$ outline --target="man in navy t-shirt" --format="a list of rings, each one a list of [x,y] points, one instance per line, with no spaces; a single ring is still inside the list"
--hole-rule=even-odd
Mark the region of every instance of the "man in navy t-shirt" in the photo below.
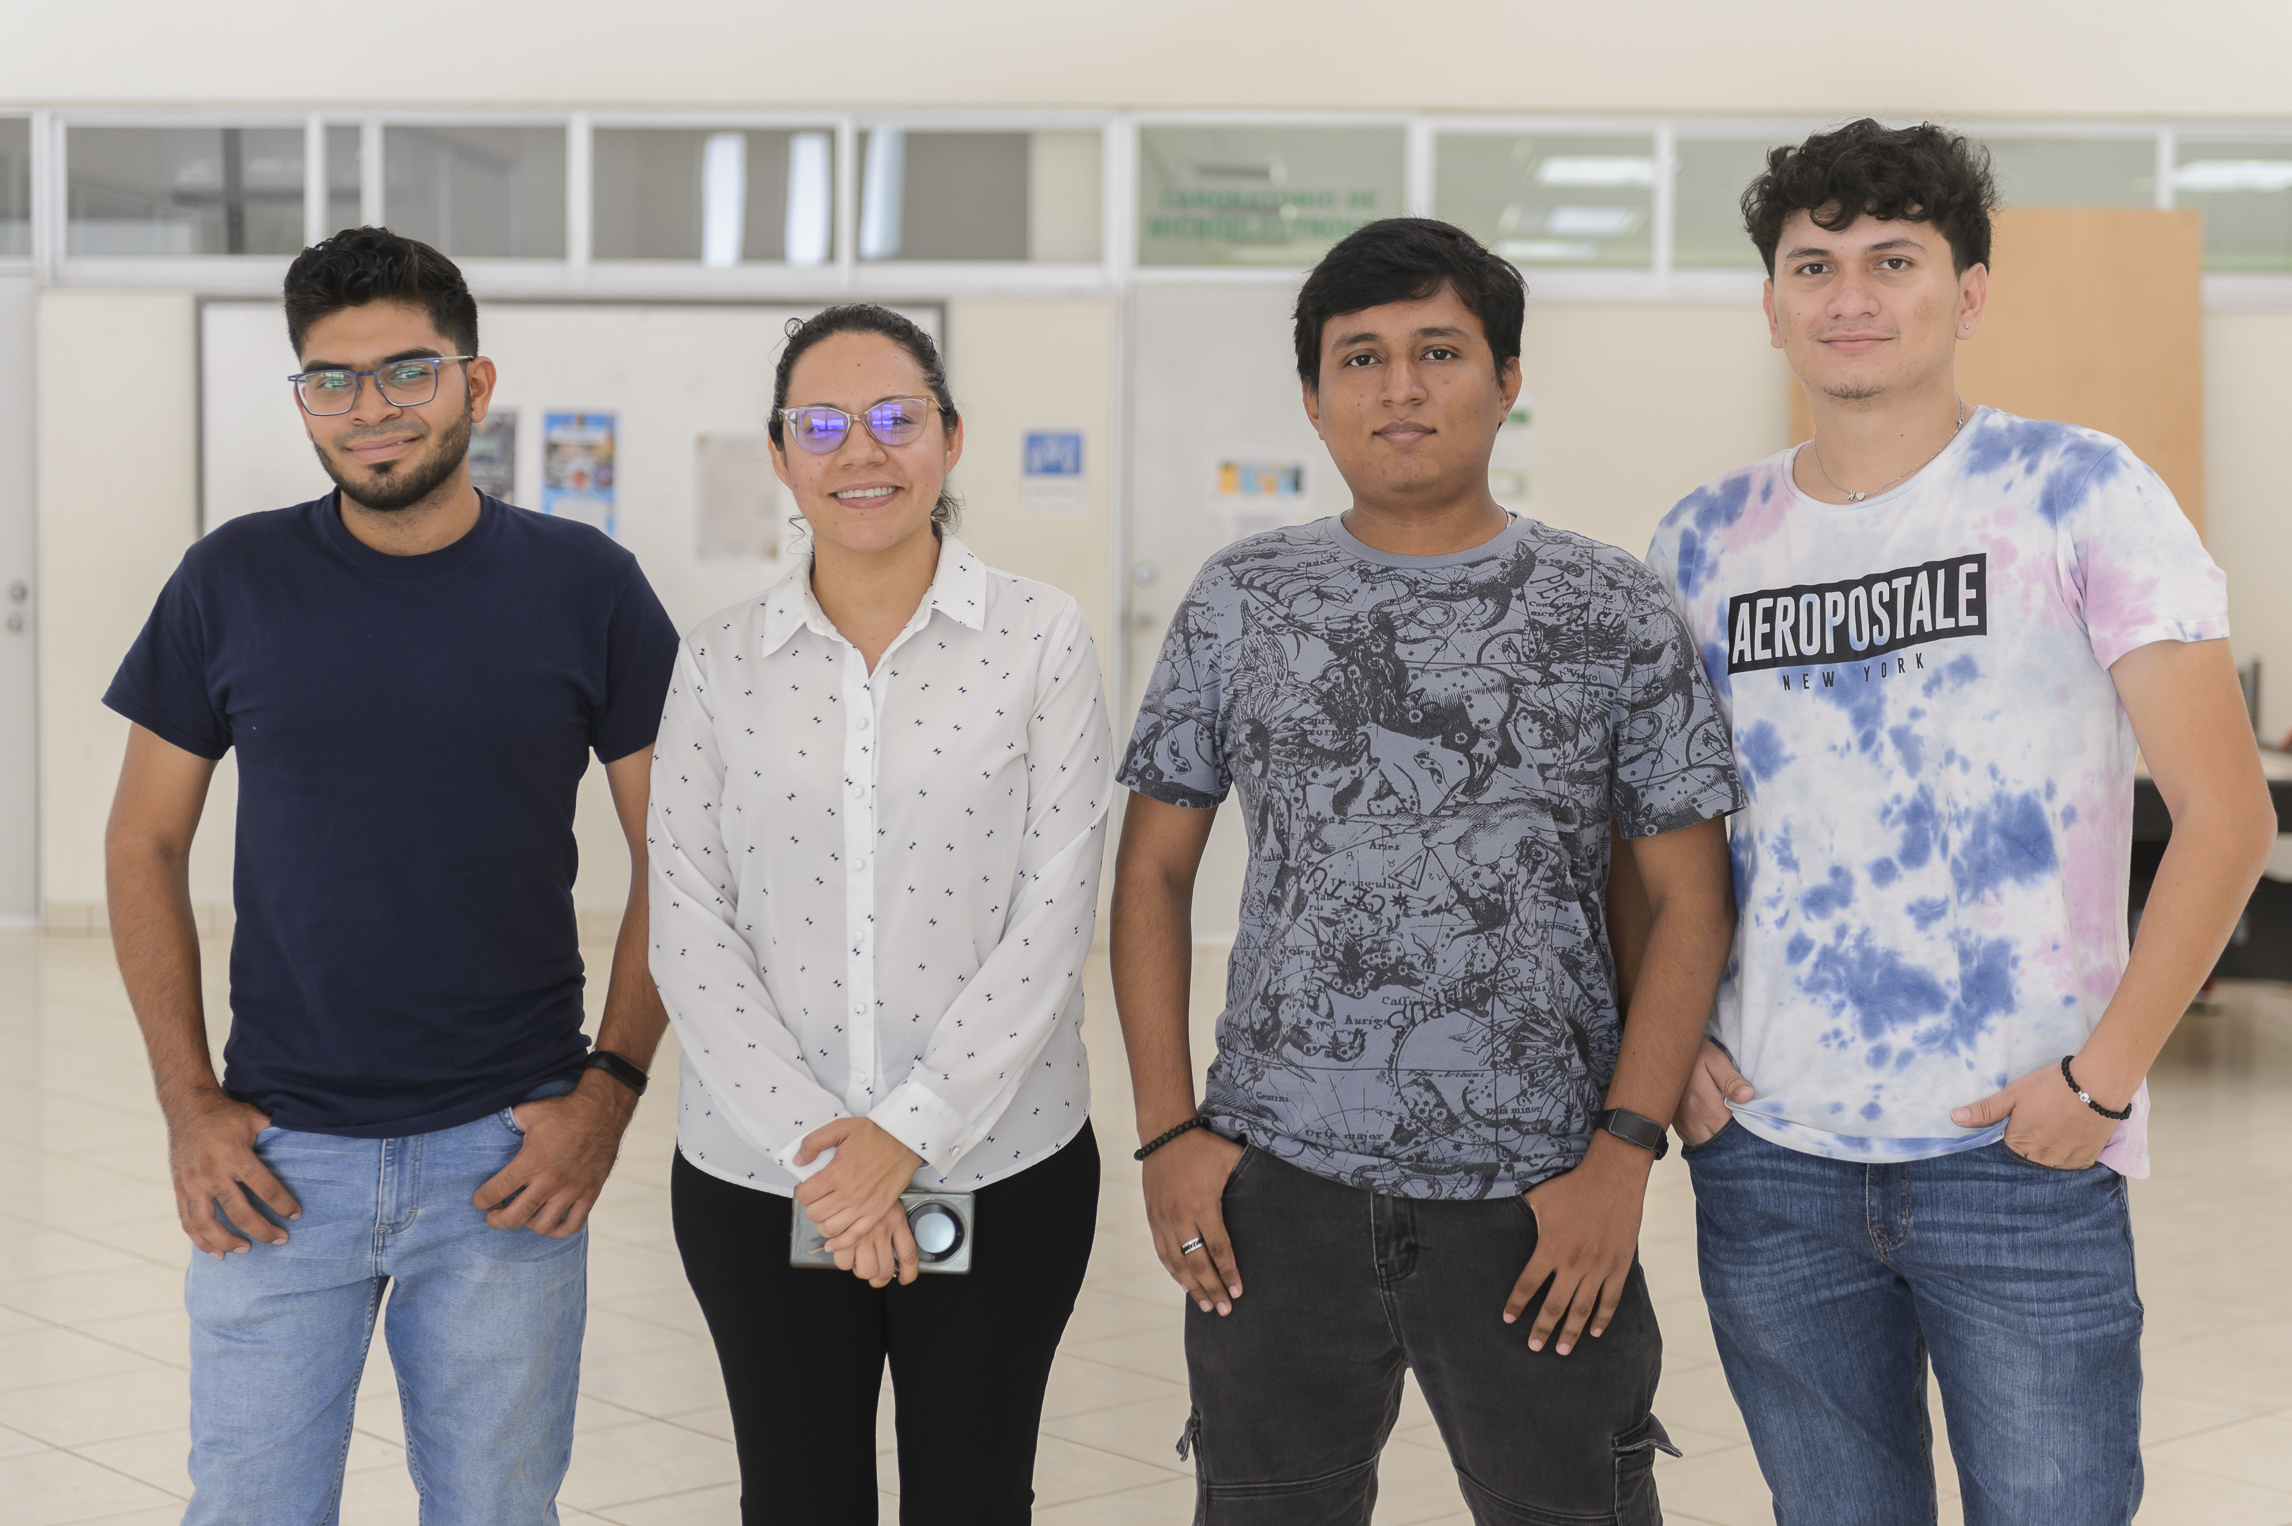
[[[650,755],[678,637],[631,555],[589,526],[518,510],[473,489],[465,453],[495,384],[461,272],[435,250],[380,229],[358,228],[304,251],[285,281],[294,393],[319,460],[340,491],[301,506],[234,519],[190,547],[104,699],[133,724],[107,841],[110,913],[120,965],[152,1057],[183,1229],[203,1254],[191,1264],[193,1496],[186,1522],[304,1522],[334,1515],[358,1383],[382,1300],[425,1523],[549,1522],[570,1449],[585,1300],[585,1224],[633,1111],[665,1019],[645,969],[644,822]],[[220,1083],[210,1063],[185,865],[216,761],[235,747],[240,775],[230,1029]],[[573,904],[575,795],[592,751],[604,764],[634,862],[596,1049],[582,1035],[584,979]]]

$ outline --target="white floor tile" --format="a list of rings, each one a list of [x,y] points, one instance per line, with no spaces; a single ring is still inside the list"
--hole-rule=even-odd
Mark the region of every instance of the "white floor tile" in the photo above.
[[[0,1499],[7,1502],[10,1526],[58,1526],[62,1523],[87,1521],[139,1508],[172,1506],[180,1513],[180,1502],[162,1490],[67,1452],[47,1451],[0,1459]]]

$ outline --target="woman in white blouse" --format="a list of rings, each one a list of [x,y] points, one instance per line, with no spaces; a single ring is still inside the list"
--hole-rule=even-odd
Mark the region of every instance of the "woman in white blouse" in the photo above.
[[[854,304],[793,324],[776,374],[772,461],[810,526],[810,555],[768,592],[708,617],[683,640],[655,753],[651,809],[651,969],[684,1048],[673,1203],[676,1240],[720,1354],[742,1468],[744,1521],[876,1522],[875,1413],[886,1358],[896,1387],[903,1522],[1026,1522],[1037,1431],[1052,1356],[1081,1284],[1093,1234],[1100,1166],[1089,1124],[1080,978],[1092,934],[1113,759],[1095,648],[1075,600],[1057,589],[988,568],[948,532],[955,507],[941,483],[960,455],[963,431],[933,342],[903,316]],[[899,1196],[910,1188],[976,1193],[968,1273],[925,1276]],[[826,1236],[836,1270],[790,1266],[792,1216],[801,1212]]]

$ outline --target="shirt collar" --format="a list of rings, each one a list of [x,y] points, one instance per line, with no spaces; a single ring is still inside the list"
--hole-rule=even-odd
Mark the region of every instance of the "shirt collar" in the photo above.
[[[984,564],[953,535],[941,532],[940,552],[934,576],[911,628],[927,617],[926,611],[935,610],[973,631],[983,629],[987,584]],[[812,557],[808,539],[803,550],[793,557],[789,571],[765,594],[761,646],[765,655],[777,651],[801,627],[823,636],[842,639],[819,606],[810,584]]]

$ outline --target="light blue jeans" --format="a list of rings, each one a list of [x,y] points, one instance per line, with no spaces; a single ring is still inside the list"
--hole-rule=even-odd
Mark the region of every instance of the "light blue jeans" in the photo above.
[[[1702,1283],[1723,1364],[1783,1526],[1928,1526],[1938,1513],[1925,1389],[1929,1359],[1943,1400],[1967,1526],[2125,1526],[2139,1504],[2143,1479],[2139,1448],[2142,1306],[2136,1292],[2126,1182],[2106,1166],[2061,1172],[2030,1163],[1999,1144],[1931,1159],[1876,1165],[1830,1160],[1774,1145],[1733,1122],[1687,1156],[1695,1188]]]
[[[470,1196],[515,1155],[523,1140],[508,1109],[450,1130],[390,1139],[349,1138],[272,1128],[257,1137],[256,1152],[302,1205],[284,1246],[255,1242],[245,1255],[193,1256],[185,1287],[191,1330],[192,1497],[184,1526],[336,1523],[356,1394],[386,1289],[385,1335],[400,1391],[410,1472],[421,1498],[420,1526],[553,1526],[556,1492],[569,1463],[586,1303],[586,1229],[566,1239],[488,1228]],[[534,1095],[560,1095],[571,1086],[554,1082]]]

